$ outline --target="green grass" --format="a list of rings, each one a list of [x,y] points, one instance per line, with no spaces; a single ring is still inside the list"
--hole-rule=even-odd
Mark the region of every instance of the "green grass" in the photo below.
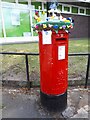
[[[11,52],[38,52],[38,43],[32,43],[28,44],[18,44],[8,45],[0,46],[0,50],[1,48],[3,52],[8,52],[6,51]],[[11,66],[16,66],[18,63],[20,67],[23,71],[25,68],[25,57],[23,56],[11,55],[13,56],[9,55],[5,55],[4,57],[3,55],[2,62],[2,67],[3,65],[2,70],[3,72],[8,70]],[[29,56],[29,63],[33,63],[30,65],[30,70],[33,71],[37,65],[36,66],[37,62],[37,57],[31,56]]]
[[[25,58],[24,56],[10,55],[3,55],[2,59],[0,59],[0,62],[2,62],[2,66],[3,66],[1,71],[0,72],[2,71],[4,73],[9,70],[11,69],[15,69],[15,73],[18,73],[22,71],[24,72],[25,70]],[[70,79],[72,77],[82,77],[82,80],[85,74],[87,61],[87,57],[81,56],[83,57],[69,57],[69,75]],[[38,43],[31,43],[27,44],[20,44],[6,45],[0,46],[0,50],[2,50],[4,52],[39,52],[38,47]],[[83,53],[88,52],[88,40],[86,39],[84,40],[70,40],[69,43],[69,53]],[[35,74],[39,73],[39,56],[29,56],[29,61],[30,75],[33,75],[35,80],[36,77],[38,80],[37,75],[35,77]],[[16,66],[16,70],[15,68]]]
[[[81,77],[83,79],[85,76],[87,61],[87,57],[83,56],[79,56],[75,57],[69,57],[69,66],[68,64],[69,68],[69,77],[71,78],[74,77],[72,78],[77,77]],[[83,53],[88,52],[88,40],[72,40],[74,41],[69,41],[69,53]]]
[[[88,39],[83,39],[85,40],[70,40],[69,43],[69,53],[73,53],[84,52],[88,52]]]

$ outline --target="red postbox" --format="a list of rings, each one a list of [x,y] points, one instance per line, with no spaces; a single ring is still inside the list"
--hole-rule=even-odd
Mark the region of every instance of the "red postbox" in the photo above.
[[[67,95],[68,77],[68,37],[69,29],[72,28],[73,28],[73,24],[74,20],[71,17],[67,18],[63,18],[61,15],[57,16],[55,15],[56,16],[46,18],[46,21],[41,21],[39,22],[34,26],[33,25],[34,30],[37,30],[39,34],[39,44],[40,62],[40,95],[41,103],[50,110],[61,110],[61,111],[65,109],[67,105]],[[38,21],[40,17],[36,16],[35,16],[36,20]],[[53,13],[54,14],[54,10]]]
[[[57,109],[64,110],[66,108],[67,104],[67,95],[68,77],[68,33],[64,30],[59,30],[58,33],[57,33],[53,31],[43,31],[39,32],[39,41],[40,65],[40,81],[41,99],[41,103],[49,109],[52,110]]]

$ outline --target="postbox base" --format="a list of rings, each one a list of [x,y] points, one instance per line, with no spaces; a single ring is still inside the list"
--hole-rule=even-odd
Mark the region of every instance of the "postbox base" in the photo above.
[[[67,106],[67,91],[63,94],[58,95],[54,95],[53,97],[53,95],[49,95],[45,94],[44,93],[40,91],[40,95],[41,103],[47,110],[52,111],[57,111],[61,112],[65,110]]]

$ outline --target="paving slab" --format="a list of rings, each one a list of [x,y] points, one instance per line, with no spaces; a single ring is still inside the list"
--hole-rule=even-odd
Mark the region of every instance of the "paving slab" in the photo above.
[[[29,36],[31,37],[12,37],[0,38],[0,45],[6,44],[10,44],[23,43],[27,43],[34,42],[38,42],[39,38],[38,40],[38,36],[33,36],[35,37]]]
[[[45,118],[50,119],[48,118],[61,119],[72,119],[72,118],[76,119],[81,118],[82,120],[87,119],[89,120],[89,117],[90,107],[88,103],[88,94],[90,94],[90,90],[78,87],[72,87],[68,88],[68,105],[65,111],[62,112],[62,113],[58,111],[59,112],[53,112],[49,111],[44,108],[43,107],[40,102],[40,95],[39,97],[40,92],[39,88],[32,88],[28,90],[27,88],[13,88],[7,87],[9,88],[3,87],[2,92],[2,103],[3,107],[2,112],[2,117],[5,118],[41,118],[39,119]]]
[[[26,92],[24,91],[26,91],[25,88],[23,92],[19,91],[21,90],[11,89],[4,89],[2,99],[3,104],[2,117],[5,118],[55,118],[57,115],[58,114],[58,117],[61,118],[62,118],[62,117],[61,113],[56,113],[49,112],[45,109],[44,109],[40,103],[39,90],[33,91],[35,90],[33,90]]]

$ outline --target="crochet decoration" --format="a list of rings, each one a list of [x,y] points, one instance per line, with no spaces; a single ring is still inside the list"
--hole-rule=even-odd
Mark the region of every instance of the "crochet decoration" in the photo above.
[[[39,15],[39,12],[37,11],[35,11],[35,15],[34,18],[37,22],[33,27],[34,30],[38,31],[38,32],[43,30],[48,31],[48,30],[55,31],[57,34],[59,30],[66,30],[64,31],[69,32],[69,29],[73,28],[74,22],[74,21],[71,17],[67,18],[62,17],[61,12],[60,11],[56,9],[57,10],[54,9],[52,9],[48,11],[49,13],[49,17],[46,18],[46,21],[42,21]],[[45,12],[42,13],[45,14]]]

